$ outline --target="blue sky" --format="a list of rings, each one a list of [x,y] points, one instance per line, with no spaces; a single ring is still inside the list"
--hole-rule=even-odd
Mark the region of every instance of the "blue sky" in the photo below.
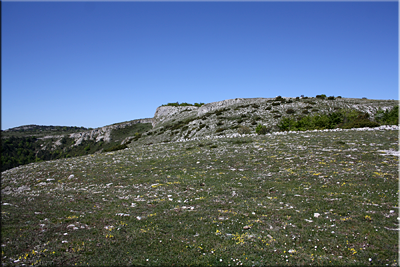
[[[312,96],[319,94],[370,99],[398,99],[398,2],[265,2],[2,2],[2,53],[1,130],[28,124],[97,127],[135,119],[153,117],[157,107],[170,102],[207,103],[233,98]]]

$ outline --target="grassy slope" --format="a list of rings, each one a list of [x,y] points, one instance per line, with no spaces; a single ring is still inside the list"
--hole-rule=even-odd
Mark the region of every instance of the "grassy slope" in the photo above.
[[[392,229],[398,228],[398,156],[381,155],[377,150],[398,149],[398,131],[344,132],[306,133],[279,135],[138,146],[120,151],[25,165],[2,173],[2,262],[7,265],[33,264],[102,265],[224,265],[296,265],[300,264],[331,265],[370,264],[397,265],[398,251],[398,232]],[[67,179],[72,173],[75,178]]]

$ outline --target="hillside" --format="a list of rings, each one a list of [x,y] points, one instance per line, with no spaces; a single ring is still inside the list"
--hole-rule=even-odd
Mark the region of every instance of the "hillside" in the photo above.
[[[306,265],[339,266],[358,265],[398,266],[399,194],[398,177],[398,125],[372,128],[333,130],[286,131],[263,135],[224,135],[174,142],[148,144],[139,140],[131,142],[129,149],[29,164],[2,172],[1,193],[2,197],[1,236],[2,263],[7,266],[39,265],[92,266],[171,266],[175,265],[214,266],[269,266],[273,265],[300,266]]]
[[[283,118],[290,118],[299,119],[303,117],[309,117],[343,111],[348,112],[357,112],[354,114],[368,114],[368,120],[376,122],[376,127],[380,124],[388,124],[384,122],[379,123],[379,118],[375,118],[377,112],[389,110],[398,105],[398,101],[392,100],[379,100],[357,99],[334,97],[324,97],[318,96],[314,98],[303,97],[291,98],[275,97],[277,98],[239,98],[210,103],[200,106],[162,106],[158,107],[153,118],[152,129],[146,133],[139,139],[140,143],[152,143],[180,141],[190,139],[200,139],[208,137],[255,133],[256,127],[260,124],[265,126],[269,132],[275,132],[283,130],[278,126]],[[131,143],[134,147],[135,142]]]
[[[286,97],[266,98],[238,98],[205,104],[171,103],[157,108],[153,118],[141,119],[118,123],[94,129],[71,127],[26,125],[2,131],[2,152],[1,167],[2,171],[21,165],[46,160],[52,160],[123,149],[141,144],[151,144],[210,138],[217,136],[227,136],[259,133],[263,134],[288,130],[308,129],[374,127],[387,124],[398,124],[398,112],[392,109],[398,105],[398,101],[386,100],[352,99],[319,95],[313,98],[305,97],[290,98]],[[393,113],[396,117],[392,121],[385,119],[385,116],[393,119]]]
[[[2,142],[1,146],[2,150],[1,167],[2,171],[21,165],[34,162],[79,156],[117,149],[126,147],[125,143],[129,142],[134,134],[140,134],[151,129],[151,119],[139,119],[115,124],[94,129],[88,129],[81,127],[45,126],[32,125],[22,126],[2,131]]]

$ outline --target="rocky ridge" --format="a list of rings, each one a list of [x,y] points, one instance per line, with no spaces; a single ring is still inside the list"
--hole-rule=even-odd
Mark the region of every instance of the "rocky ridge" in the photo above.
[[[72,146],[77,146],[81,144],[83,140],[95,140],[95,142],[98,142],[103,140],[105,142],[110,142],[111,140],[111,134],[112,130],[122,129],[123,128],[139,123],[152,123],[153,119],[151,118],[147,118],[143,119],[139,119],[121,123],[115,124],[94,129],[94,130],[75,133],[69,134],[69,138],[73,138],[76,142]]]
[[[153,129],[143,135],[139,142],[150,143],[181,141],[186,139],[199,138],[207,136],[216,136],[233,134],[237,134],[241,128],[245,128],[254,134],[255,128],[259,123],[268,127],[272,131],[277,131],[277,125],[282,117],[293,115],[317,114],[334,112],[340,109],[352,109],[367,113],[373,118],[378,109],[387,110],[398,104],[398,101],[392,100],[376,100],[349,98],[319,99],[321,98],[295,98],[283,97],[281,98],[242,98],[230,99],[206,104],[200,107],[192,106],[161,106],[157,108],[152,121]]]

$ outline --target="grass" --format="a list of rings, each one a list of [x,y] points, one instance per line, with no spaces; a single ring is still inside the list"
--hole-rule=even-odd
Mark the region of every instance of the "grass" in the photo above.
[[[398,264],[398,211],[398,156],[382,154],[381,150],[398,150],[398,130],[378,131],[306,132],[259,136],[216,139],[137,146],[133,142],[129,149],[119,151],[31,164],[12,169],[2,173],[2,210],[1,247],[3,265],[150,265],[222,265],[394,265]]]

